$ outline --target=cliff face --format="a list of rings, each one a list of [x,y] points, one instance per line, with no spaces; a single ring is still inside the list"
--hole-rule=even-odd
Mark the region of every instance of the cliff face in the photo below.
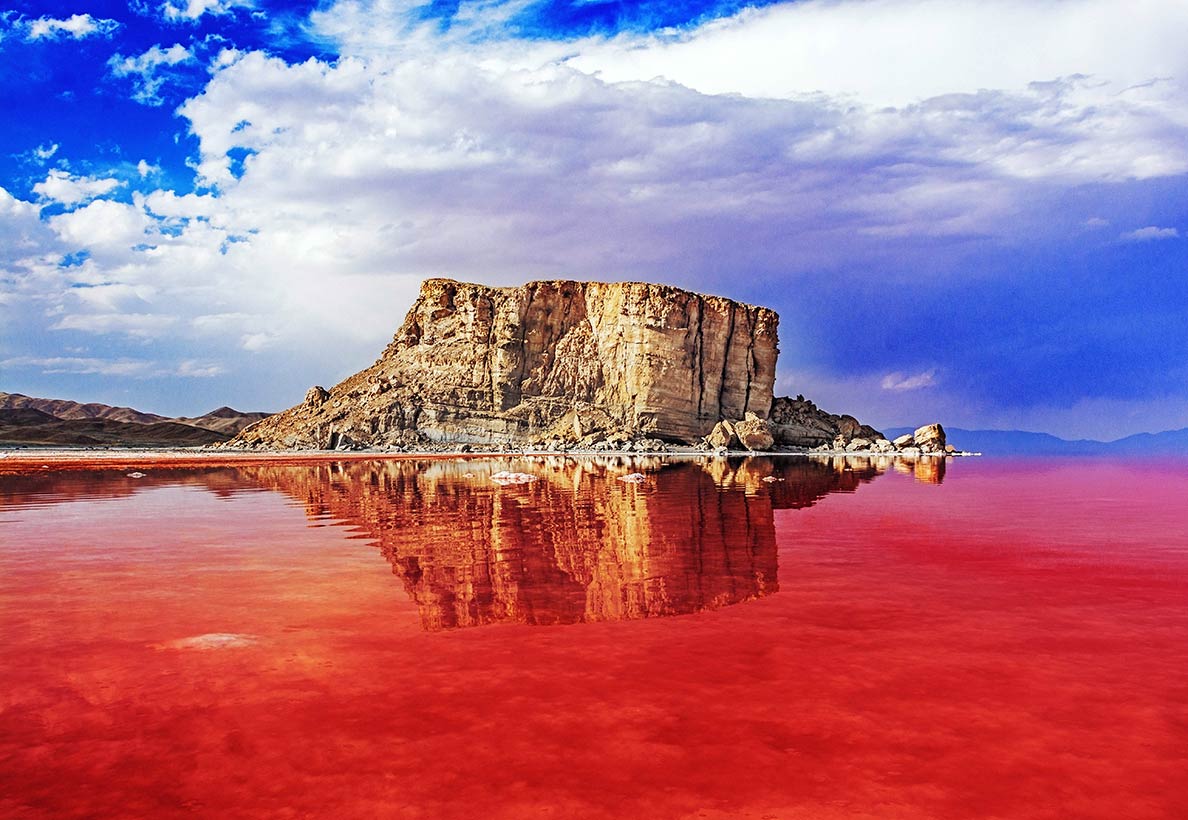
[[[377,446],[414,443],[417,438],[463,443],[527,443],[549,438],[574,443],[616,435],[647,436],[692,443],[709,433],[721,418],[742,418],[749,412],[765,418],[772,404],[777,348],[778,315],[771,310],[655,284],[545,281],[505,289],[432,278],[428,279],[394,339],[375,364],[327,391],[312,388],[304,403],[241,432],[231,446],[333,448],[345,445]]]

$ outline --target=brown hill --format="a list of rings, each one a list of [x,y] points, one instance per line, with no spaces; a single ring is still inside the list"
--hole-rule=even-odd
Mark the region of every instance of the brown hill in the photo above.
[[[30,418],[14,419],[6,415],[0,415],[0,446],[113,446],[180,447],[198,446],[225,441],[231,436],[216,431],[169,421],[146,423],[130,423],[97,418],[81,419],[52,419],[33,424]],[[28,413],[27,407],[16,412]]]
[[[30,408],[41,411],[61,420],[96,419],[106,419],[120,422],[144,424],[165,421],[166,417],[150,413],[146,413],[127,407],[115,407],[98,403],[81,403],[69,400],[36,398],[23,395],[0,392],[0,409],[15,409]]]
[[[0,393],[0,445],[71,446],[154,446],[175,447],[198,446],[225,441],[246,427],[268,416],[260,412],[244,413],[225,406],[198,417],[173,419],[124,407],[114,407],[97,403],[81,403],[68,400],[35,398],[19,394]]]
[[[198,417],[175,417],[172,421],[199,427],[232,436],[254,423],[272,415],[264,412],[243,412],[224,406]]]

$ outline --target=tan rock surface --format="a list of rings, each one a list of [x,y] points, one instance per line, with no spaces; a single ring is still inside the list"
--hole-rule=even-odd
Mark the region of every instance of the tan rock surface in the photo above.
[[[767,421],[750,412],[745,419],[734,423],[734,432],[739,442],[748,450],[759,452],[768,452],[773,449],[774,443],[771,427]]]
[[[717,423],[706,439],[708,446],[714,449],[727,448],[731,448],[737,446],[739,442],[736,435],[733,423],[727,420],[724,420]]]
[[[917,446],[924,452],[944,452],[946,445],[946,435],[942,426],[938,422],[918,428],[913,434],[913,438]]]
[[[427,282],[394,339],[375,364],[326,391],[311,391],[305,402],[244,430],[230,445],[241,447],[334,449],[339,447],[405,444],[412,437],[441,442],[522,444],[550,438],[572,443],[601,440],[616,434],[694,443],[711,431],[719,420],[743,418],[748,412],[766,418],[772,404],[779,317],[771,310],[655,284],[545,281],[505,289],[432,278]]]

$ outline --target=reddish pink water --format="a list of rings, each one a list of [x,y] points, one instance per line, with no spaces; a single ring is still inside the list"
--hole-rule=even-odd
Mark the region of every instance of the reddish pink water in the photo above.
[[[1188,463],[1010,462],[960,461],[939,475],[756,460],[733,468],[642,463],[649,480],[638,487],[615,480],[628,466],[417,462],[157,470],[135,480],[121,470],[0,476],[0,816],[8,818],[286,817],[1025,818],[1183,818],[1188,805]],[[499,489],[486,476],[507,465],[543,476],[534,484]]]

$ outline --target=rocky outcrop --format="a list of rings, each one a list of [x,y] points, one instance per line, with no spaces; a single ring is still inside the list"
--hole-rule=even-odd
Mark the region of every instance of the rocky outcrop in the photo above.
[[[925,452],[944,452],[946,448],[946,435],[944,429],[938,422],[917,429],[913,434],[915,445]]]
[[[955,452],[955,448],[947,443],[945,430],[938,422],[917,428],[912,434],[906,434],[896,438],[893,443],[897,451],[913,454],[937,455],[944,454],[951,454]]]
[[[694,443],[710,432],[720,419],[765,418],[771,408],[777,349],[778,315],[771,310],[655,284],[545,281],[505,289],[434,278],[423,283],[419,296],[393,340],[375,364],[328,390],[313,388],[303,403],[246,429],[230,443],[235,447],[328,449],[440,442],[513,445],[552,441],[567,445],[589,445],[617,437]]]
[[[775,445],[794,448],[813,448],[825,446],[830,449],[845,450],[849,444],[857,439],[870,443],[884,438],[880,432],[849,415],[836,415],[822,410],[801,395],[795,398],[783,397],[774,400],[769,417]]]

